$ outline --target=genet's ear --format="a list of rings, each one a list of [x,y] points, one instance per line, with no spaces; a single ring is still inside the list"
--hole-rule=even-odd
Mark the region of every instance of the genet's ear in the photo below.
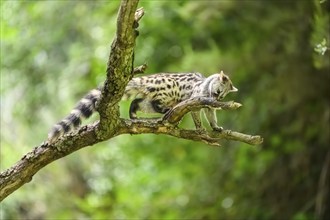
[[[232,85],[231,84],[231,88],[230,92],[237,92],[239,90],[237,88]]]
[[[220,76],[220,78],[222,82],[227,82],[229,80],[228,75],[227,77],[221,69]]]

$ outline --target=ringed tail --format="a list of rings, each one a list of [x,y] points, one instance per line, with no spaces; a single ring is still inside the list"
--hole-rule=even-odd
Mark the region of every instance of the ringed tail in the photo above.
[[[48,134],[48,142],[51,143],[58,139],[60,136],[73,130],[80,126],[82,119],[87,118],[89,118],[96,110],[96,104],[97,102],[100,98],[101,94],[101,90],[99,88],[97,89],[93,89],[79,101],[75,107],[70,113],[69,115],[62,120],[56,124],[55,124],[51,130]]]
[[[80,126],[81,122],[84,118],[89,118],[96,110],[97,101],[101,98],[101,88],[102,87],[92,90],[79,101],[75,107],[70,113],[69,115],[53,126],[53,127],[48,134],[48,143],[52,143],[58,139],[61,136],[75,129]],[[144,80],[143,82],[144,77],[138,77],[132,79],[128,84],[125,90],[125,92],[122,98],[124,100],[131,99],[139,94],[143,96],[149,91],[143,91],[143,86]]]

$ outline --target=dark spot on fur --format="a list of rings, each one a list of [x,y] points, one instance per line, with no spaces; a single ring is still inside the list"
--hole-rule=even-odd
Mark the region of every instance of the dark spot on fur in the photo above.
[[[91,100],[91,101],[94,107],[95,105],[96,100],[97,102],[98,97],[93,94],[89,93],[91,94],[87,94],[84,98],[90,100]]]
[[[70,131],[70,125],[69,125],[63,121],[62,121],[58,123],[63,129],[65,133],[69,131]]]
[[[147,87],[147,90],[150,92],[154,92],[156,89],[153,87]]]
[[[76,115],[75,114],[71,114],[65,119],[67,119],[72,123],[74,127],[78,127],[81,123],[81,122],[80,118]]]
[[[79,103],[81,104],[79,109],[84,117],[87,118],[88,118],[92,115],[93,111],[91,108],[90,110],[90,106],[92,106],[88,103]]]

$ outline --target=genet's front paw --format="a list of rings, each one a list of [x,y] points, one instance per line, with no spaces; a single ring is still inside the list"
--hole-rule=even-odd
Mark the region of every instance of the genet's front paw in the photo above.
[[[215,126],[211,128],[213,129],[213,130],[218,132],[222,132],[223,131],[223,127]]]

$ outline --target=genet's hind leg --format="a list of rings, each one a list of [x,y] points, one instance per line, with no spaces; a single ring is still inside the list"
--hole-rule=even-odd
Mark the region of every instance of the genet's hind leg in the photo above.
[[[136,113],[139,109],[140,111],[140,106],[139,104],[144,100],[141,98],[136,98],[138,99],[134,99],[131,104],[130,106],[129,113],[129,117],[132,119],[136,119],[137,117]]]
[[[169,109],[162,106],[161,102],[158,100],[152,100],[145,98],[137,98],[133,100],[130,106],[129,115],[131,119],[136,119],[137,117],[137,111],[140,111],[144,113],[159,113],[163,114],[167,112]]]

